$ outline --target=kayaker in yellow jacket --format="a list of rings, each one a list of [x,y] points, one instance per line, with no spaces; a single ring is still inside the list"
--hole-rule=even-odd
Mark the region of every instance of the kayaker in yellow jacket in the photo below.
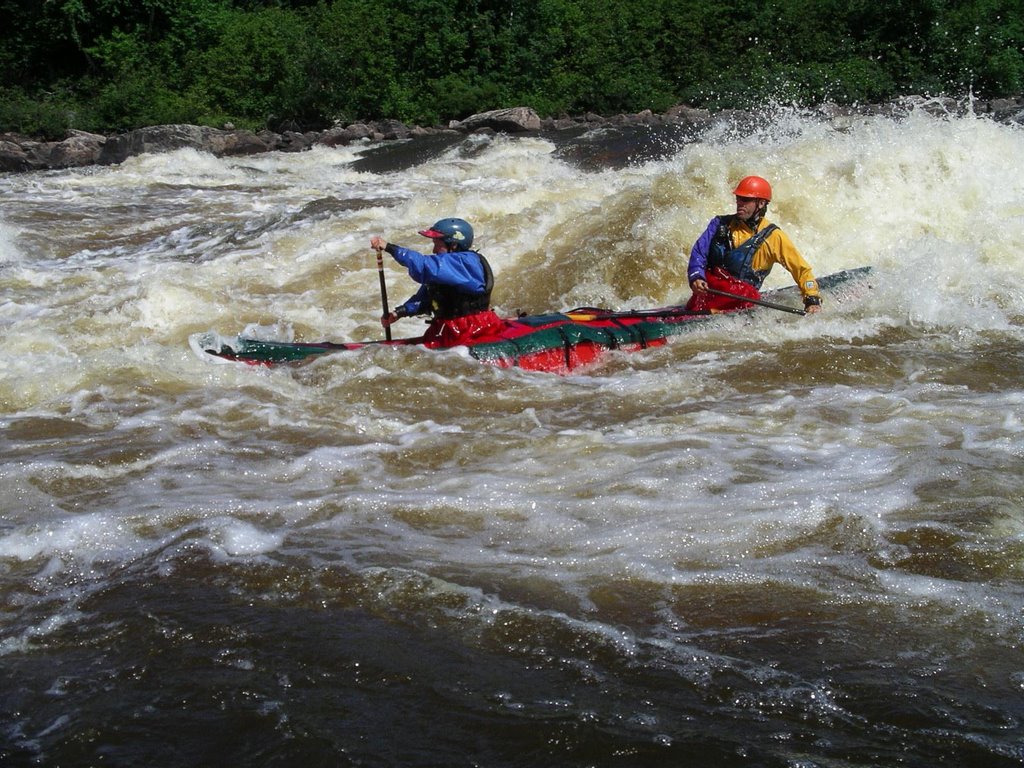
[[[709,288],[755,299],[760,297],[759,288],[775,264],[780,264],[789,271],[801,292],[806,311],[812,313],[820,311],[821,303],[817,282],[811,268],[786,234],[764,217],[772,196],[770,183],[759,176],[748,176],[741,180],[734,190],[736,198],[736,214],[715,216],[691,249],[688,268],[688,278],[693,294],[687,305],[689,310],[716,312],[741,307],[745,302],[707,292]]]

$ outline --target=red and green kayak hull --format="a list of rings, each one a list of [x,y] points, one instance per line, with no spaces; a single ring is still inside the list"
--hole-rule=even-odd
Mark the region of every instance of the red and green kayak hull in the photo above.
[[[509,318],[499,332],[476,338],[466,346],[470,355],[486,364],[558,373],[566,373],[594,363],[610,350],[633,351],[664,345],[671,337],[695,330],[715,319],[717,315],[690,312],[680,305],[647,310],[624,311],[584,308],[564,312]],[[223,337],[214,332],[194,335],[189,342],[197,354],[221,360],[268,366],[308,361],[328,354],[384,346],[423,346],[421,338],[408,338],[386,341],[340,343],[267,341],[243,337]],[[870,266],[832,274],[818,280],[820,288],[826,296],[845,286],[866,285]],[[784,297],[792,293],[793,289],[781,289],[771,295]]]

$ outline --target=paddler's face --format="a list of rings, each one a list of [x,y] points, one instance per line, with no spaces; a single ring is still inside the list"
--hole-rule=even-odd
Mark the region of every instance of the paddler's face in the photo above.
[[[432,238],[433,246],[433,253],[437,254],[446,253],[448,252],[448,248],[443,239],[441,238]]]
[[[745,221],[751,219],[761,210],[765,201],[757,198],[749,197],[736,196],[736,215],[741,219]]]

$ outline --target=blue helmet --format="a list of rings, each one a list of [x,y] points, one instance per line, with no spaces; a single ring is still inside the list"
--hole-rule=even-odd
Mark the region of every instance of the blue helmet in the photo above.
[[[474,234],[472,226],[464,220],[459,218],[447,218],[437,221],[430,229],[420,230],[418,234],[434,239],[440,238],[450,250],[470,250],[474,239]]]

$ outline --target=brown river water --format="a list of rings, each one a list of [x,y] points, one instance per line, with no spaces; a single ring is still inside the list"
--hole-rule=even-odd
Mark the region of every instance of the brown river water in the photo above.
[[[789,108],[769,112],[755,132],[724,123],[698,138],[651,132],[464,137],[219,159],[189,150],[133,158],[118,166],[0,176],[0,764],[7,766],[787,766],[1018,766],[1024,763],[1024,189],[1024,128],[971,115],[943,117],[909,105],[903,115],[825,121]],[[820,275],[870,264],[870,285],[806,319],[768,309],[718,320],[659,349],[617,354],[570,377],[493,368],[458,350],[377,349],[324,357],[306,366],[263,369],[199,359],[188,338],[206,330],[310,341],[380,339],[380,295],[371,235],[426,248],[416,231],[447,215],[470,219],[496,274],[495,305],[504,314],[594,306],[638,309],[686,300],[686,253],[712,215],[732,211],[731,183],[752,172],[774,182],[772,213]],[[392,261],[385,272],[392,306],[417,287]],[[395,332],[415,336],[423,325],[406,318]],[[776,268],[767,287],[791,282]]]

